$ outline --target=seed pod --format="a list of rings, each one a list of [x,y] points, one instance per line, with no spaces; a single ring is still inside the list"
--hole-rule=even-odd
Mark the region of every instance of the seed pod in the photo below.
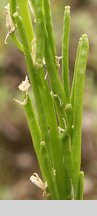
[[[82,36],[79,42],[78,49],[75,66],[74,76],[73,99],[73,122],[74,128],[72,138],[72,143],[73,161],[73,181],[75,192],[75,197],[76,197],[78,185],[78,180],[80,171],[81,155],[81,143],[82,125],[82,114],[83,102],[84,84],[86,67],[88,55],[89,47],[89,42],[87,36],[88,35],[82,35]]]
[[[66,94],[67,100],[69,103],[70,91],[69,75],[69,44],[70,28],[70,7],[68,6],[65,7],[64,18],[63,34],[62,43],[62,55],[63,59],[62,64],[62,78],[64,89]]]
[[[43,0],[39,0],[35,1],[35,9],[36,25],[36,64],[42,65],[44,54],[44,50],[45,38],[45,34],[44,19],[44,15],[43,4]]]

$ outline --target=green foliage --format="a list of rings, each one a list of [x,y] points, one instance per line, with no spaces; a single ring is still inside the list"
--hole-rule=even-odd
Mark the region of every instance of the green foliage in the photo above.
[[[56,48],[54,36],[50,4],[50,0],[31,0],[29,5],[29,0],[10,0],[10,8],[12,20],[18,31],[21,42],[16,38],[19,42],[20,46],[16,43],[23,52],[27,63],[30,81],[33,92],[36,105],[33,105],[33,101],[28,91],[28,87],[23,94],[24,99],[23,103],[27,118],[28,123],[34,146],[36,152],[44,182],[47,182],[47,187],[45,187],[45,192],[49,199],[62,200],[83,199],[83,183],[84,179],[83,172],[80,172],[81,154],[81,144],[82,122],[82,110],[85,72],[86,68],[89,46],[87,35],[82,36],[79,42],[75,65],[73,82],[71,90],[70,92],[69,69],[69,44],[70,22],[70,6],[65,6],[62,48],[62,82],[59,76],[59,59],[56,55]],[[31,19],[30,8],[32,12],[32,6],[36,21],[34,29]],[[16,30],[10,33],[15,35]],[[33,110],[36,106],[37,111]],[[17,11],[17,5],[19,9]]]

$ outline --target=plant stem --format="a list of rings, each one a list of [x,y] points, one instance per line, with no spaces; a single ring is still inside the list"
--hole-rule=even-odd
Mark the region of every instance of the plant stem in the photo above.
[[[13,15],[16,11],[16,0],[10,0],[10,13],[13,20],[14,22],[14,18]]]
[[[84,172],[82,171],[80,171],[79,180],[79,188],[77,198],[79,200],[83,200],[83,196],[84,186]]]
[[[36,28],[35,26],[36,32],[36,62],[40,64],[42,64],[44,55],[44,49],[45,41],[44,28],[45,30],[44,23],[44,11],[43,4],[43,0],[38,0],[36,1],[35,2],[35,8],[36,24]]]
[[[31,53],[30,53],[28,44],[25,30],[24,29],[23,23],[21,17],[16,14],[15,17],[15,18],[18,28],[22,42],[23,43],[24,51],[27,63],[30,77],[30,80],[32,85],[35,98],[38,114],[39,122],[43,135],[43,139],[44,139],[46,131],[47,131],[46,118],[43,112],[43,107],[41,99],[40,91],[39,89],[41,85],[41,81],[38,79],[38,75],[39,75],[36,71],[34,66],[33,65],[32,56],[31,58]],[[36,84],[37,82],[37,86]]]
[[[14,32],[11,34],[11,36],[12,38],[18,48],[23,52],[24,52],[23,46],[16,36]]]
[[[50,48],[51,48],[54,60],[55,60],[56,52],[55,41],[53,29],[53,26],[51,13],[50,0],[44,0],[44,6],[45,18],[46,26],[48,37],[48,39],[50,44]]]
[[[46,35],[45,44],[45,56],[46,64],[50,80],[51,87],[52,91],[52,95],[53,95],[57,110],[57,112],[60,124],[63,126],[64,124],[63,117],[65,120],[66,116],[65,109],[64,110],[66,103],[67,105],[67,101],[65,93],[59,77],[57,70],[56,64],[53,58],[52,52],[50,47],[48,39],[47,34],[44,35]],[[60,111],[61,109],[61,113]]]
[[[42,165],[40,155],[40,151],[41,135],[41,131],[37,120],[36,117],[33,107],[31,99],[29,95],[25,96],[27,97],[27,102],[24,106],[25,111],[26,115],[29,128],[30,132],[33,142],[34,147],[38,160],[39,164],[44,180],[46,180],[46,179],[43,166]]]
[[[13,21],[15,24],[15,20],[13,15],[16,11],[16,0],[10,0],[10,14]],[[15,43],[19,49],[23,52],[23,50],[24,52],[23,47],[21,43],[15,34],[15,32],[12,32],[11,35],[12,38]]]
[[[50,49],[48,38],[46,34],[45,50],[45,57],[48,71],[50,79],[52,89],[53,93],[58,95],[60,99],[60,102],[63,106],[63,104],[66,105],[67,101],[65,93],[62,84],[61,86],[61,82],[57,72],[57,69],[52,55],[51,48]]]
[[[45,107],[44,113],[46,110],[46,118],[47,124],[49,128],[49,142],[48,144],[46,139],[46,142],[49,153],[50,158],[52,162],[52,166],[56,171],[56,179],[60,195],[61,199],[64,199],[65,195],[65,184],[64,187],[64,191],[62,185],[64,184],[65,177],[63,173],[64,173],[64,169],[63,164],[62,157],[59,157],[62,155],[62,151],[61,146],[62,146],[62,142],[59,138],[58,133],[58,128],[56,120],[55,115],[54,107],[50,92],[49,91],[48,87],[47,82],[48,81],[44,80],[44,84],[42,85],[45,85],[44,91],[42,91],[42,97],[43,107]],[[49,103],[49,107],[48,105]],[[63,181],[63,184],[62,183]]]
[[[83,194],[84,176],[83,172],[80,172],[81,154],[81,145],[82,123],[82,116],[83,98],[85,74],[89,45],[87,35],[82,35],[82,36],[79,42],[75,64],[73,81],[70,95],[69,66],[69,47],[70,25],[70,6],[65,6],[62,45],[62,82],[58,73],[59,69],[56,59],[56,50],[50,6],[50,0],[30,0],[35,13],[36,22],[34,30],[33,29],[29,5],[29,0],[10,0],[10,13],[14,23],[17,28],[21,41],[19,41],[16,35],[16,31],[12,32],[12,34],[9,28],[8,35],[10,34],[18,47],[24,54],[28,68],[31,85],[34,95],[36,111],[33,105],[29,92],[24,90],[24,107],[34,147],[38,160],[44,181],[47,182],[48,187],[44,188],[44,193],[50,193],[49,199],[62,200],[83,199]],[[27,78],[23,84],[27,85]],[[16,10],[17,6],[20,16],[18,14]]]
[[[33,36],[34,36],[32,23],[30,13],[28,4],[28,0],[19,0],[17,1],[19,6],[20,12],[21,17],[22,17],[24,28],[26,33],[27,39],[29,46],[30,51],[32,48],[32,44]]]
[[[67,100],[69,103],[70,94],[70,90],[69,75],[69,44],[70,28],[70,7],[68,6],[65,7],[64,18],[64,23],[63,32],[62,47],[62,58],[63,56],[62,63],[62,79],[65,93],[66,93]]]
[[[30,131],[32,137],[35,150],[37,155],[39,154],[39,151],[41,139],[41,133],[36,117],[34,112],[33,107],[30,96],[28,94],[27,97],[27,102],[24,106],[24,107],[26,114],[29,127]]]
[[[83,101],[84,83],[85,73],[87,61],[88,54],[89,48],[89,44],[88,40],[87,35],[83,35],[80,40],[79,43],[78,52],[77,52],[78,54],[76,58],[75,70],[74,72],[75,74],[74,79],[75,77],[74,86],[74,99],[73,116],[73,122],[74,128],[73,133],[72,144],[73,162],[73,182],[75,194],[75,199],[76,199],[78,187],[78,181],[80,172],[81,154],[81,142],[82,124],[82,113]]]
[[[47,149],[45,143],[41,143],[40,150],[41,158],[42,164],[43,162],[44,169],[46,176],[49,189],[51,197],[51,199],[57,200],[61,198],[60,197],[59,195],[57,186],[56,181],[56,176],[55,178],[56,173],[54,174],[53,168],[51,164],[51,162],[49,158],[47,153]]]
[[[72,154],[71,143],[70,136],[66,136],[64,140],[63,138],[63,147],[62,145],[63,149],[62,147],[63,152],[62,150],[64,161],[64,169],[65,177],[66,193],[66,200],[72,200],[73,198],[72,189],[73,185],[72,180]]]

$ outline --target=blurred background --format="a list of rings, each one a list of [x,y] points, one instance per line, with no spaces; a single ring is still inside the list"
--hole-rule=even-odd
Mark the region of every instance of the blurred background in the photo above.
[[[7,200],[12,199],[33,200],[42,199],[41,191],[32,184],[29,179],[33,172],[36,172],[40,175],[39,167],[37,161],[35,153],[33,147],[23,108],[13,101],[13,98],[19,98],[19,92],[17,87],[25,77],[27,70],[24,58],[21,52],[17,49],[15,45],[9,37],[8,45],[4,45],[4,41],[7,31],[5,24],[4,7],[8,1],[6,0],[1,0],[0,7],[0,78],[0,200]],[[72,78],[74,65],[76,52],[78,41],[82,33],[87,33],[89,38],[90,44],[90,51],[88,61],[85,83],[84,105],[83,120],[82,149],[82,169],[85,173],[85,182],[84,199],[91,200],[97,199],[97,0],[51,0],[53,18],[55,33],[56,42],[58,55],[61,56],[61,44],[63,23],[64,5],[71,5],[71,24],[70,47],[70,77],[72,81]]]

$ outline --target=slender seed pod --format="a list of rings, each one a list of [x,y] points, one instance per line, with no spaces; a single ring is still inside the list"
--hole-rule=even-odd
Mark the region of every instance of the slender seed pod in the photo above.
[[[70,7],[68,6],[65,7],[64,18],[63,34],[62,43],[62,58],[63,56],[62,63],[62,78],[65,94],[66,92],[67,101],[69,102],[70,93],[70,89],[69,74],[69,44],[70,28]]]
[[[76,61],[75,61],[75,66],[74,66],[74,76],[73,76],[72,87],[71,87],[71,95],[70,95],[70,101],[72,105],[72,109],[74,110],[74,93],[75,93],[75,80],[76,80],[76,74],[78,74],[76,73],[76,66],[77,66],[77,58],[79,56],[80,46],[79,45],[77,50],[77,54],[76,54]],[[72,130],[71,130],[71,134],[70,134],[71,135],[71,143],[73,138],[73,130],[74,130],[74,124]],[[73,118],[75,117],[73,116]],[[74,112],[73,112],[74,113]],[[73,114],[74,115],[74,114]]]
[[[53,29],[53,26],[51,13],[50,4],[50,0],[44,0],[44,6],[45,16],[46,28],[48,36],[49,41],[53,56],[54,60],[55,60],[56,53],[55,40]]]
[[[32,44],[31,46],[33,38],[34,35],[32,23],[29,9],[28,0],[18,0],[17,3],[18,6],[19,4],[20,14],[21,15],[23,22],[24,28],[26,33],[27,39],[29,46],[30,51],[32,48]]]
[[[65,119],[66,115],[64,112],[64,107],[63,109],[62,105],[64,106],[67,102],[66,96],[63,88],[62,87],[58,74],[58,72],[56,66],[55,58],[56,54],[55,44],[54,40],[53,29],[51,16],[50,7],[50,1],[48,0],[46,1],[44,1],[44,11],[46,11],[45,15],[46,19],[45,39],[45,57],[47,68],[49,75],[51,84],[52,92],[53,90],[53,95],[55,95],[58,97],[54,97],[54,100],[56,104],[58,117],[59,118],[60,126],[64,126],[63,118],[64,117]],[[53,70],[53,74],[52,72]],[[61,113],[60,111],[61,109]],[[63,113],[63,116],[62,115]]]
[[[45,58],[48,72],[50,80],[51,87],[53,96],[54,96],[54,100],[56,105],[57,111],[58,116],[60,124],[63,125],[63,118],[67,118],[66,117],[65,109],[64,108],[67,103],[67,99],[65,94],[64,89],[61,83],[59,76],[57,72],[57,70],[55,62],[53,58],[52,52],[50,46],[48,46],[49,44],[48,38],[46,32],[45,33],[46,38],[45,41]],[[60,111],[61,109],[61,113]]]
[[[72,105],[72,108],[74,108],[74,99],[75,87],[76,73],[77,59],[78,55],[79,57],[79,52],[81,47],[79,45],[78,47],[76,57],[76,59],[74,69],[74,73],[72,85],[71,90],[70,101]]]
[[[88,40],[87,35],[82,35],[82,36],[79,42],[78,53],[76,60],[75,75],[74,95],[74,100],[73,117],[73,122],[74,128],[73,133],[72,144],[73,162],[73,181],[75,193],[75,197],[76,197],[78,185],[78,180],[80,171],[81,155],[81,143],[82,125],[82,113],[83,101],[84,85],[85,73],[87,61],[88,54],[89,48],[89,44]]]
[[[57,70],[52,54],[51,49],[48,45],[49,43],[47,35],[46,35],[45,50],[45,55],[46,63],[50,79],[52,90],[54,94],[57,94],[60,99],[60,103],[63,105],[66,105],[67,103],[67,101],[65,93],[63,88],[61,84],[61,82],[59,76],[57,72]]]
[[[40,64],[41,65],[43,61],[44,53],[45,37],[45,33],[43,32],[45,32],[44,28],[45,30],[44,23],[44,11],[43,4],[43,0],[38,0],[36,1],[35,2],[35,11],[36,23],[35,28],[36,26],[36,64]]]
[[[46,147],[46,143],[45,142],[41,142],[40,146],[40,150],[41,160],[43,164],[45,173],[46,174],[46,178],[50,194],[52,199],[56,200],[57,198],[57,200],[60,199],[58,190],[56,182],[56,174],[57,173],[53,172],[53,168],[51,164],[51,162],[49,158],[48,152]]]

